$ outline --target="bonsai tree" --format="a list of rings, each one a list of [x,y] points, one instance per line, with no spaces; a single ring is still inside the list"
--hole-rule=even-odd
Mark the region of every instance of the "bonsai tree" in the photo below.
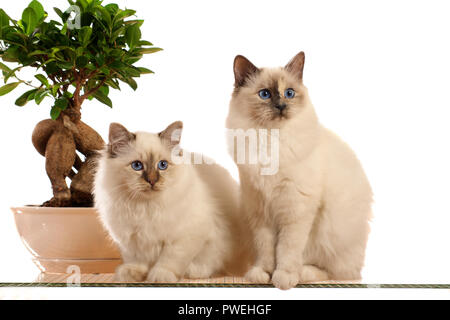
[[[113,103],[108,96],[110,88],[119,89],[123,82],[136,91],[137,85],[135,79],[143,74],[153,73],[150,69],[134,66],[143,56],[160,50],[147,41],[142,40],[140,28],[144,20],[134,19],[135,11],[121,8],[116,4],[103,5],[102,0],[69,0],[68,10],[54,9],[60,21],[49,20],[48,15],[39,1],[33,0],[24,11],[20,20],[11,19],[4,10],[0,8],[0,57],[4,62],[16,64],[12,67],[0,62],[4,83],[0,88],[0,97],[20,87],[29,87],[28,91],[21,94],[15,102],[17,106],[22,107],[32,100],[39,105],[47,98],[51,98],[50,119],[42,120],[34,129],[32,141],[38,152],[46,158],[46,170],[53,189],[53,198],[42,206],[92,206],[92,183],[95,164],[93,160],[97,151],[103,148],[104,142],[99,134],[81,120],[81,109],[84,102],[95,99],[110,107]],[[34,68],[36,72],[33,79],[22,79],[19,72],[25,68]],[[71,179],[70,189],[66,183],[66,176]],[[85,156],[85,160],[79,157],[77,151]]]

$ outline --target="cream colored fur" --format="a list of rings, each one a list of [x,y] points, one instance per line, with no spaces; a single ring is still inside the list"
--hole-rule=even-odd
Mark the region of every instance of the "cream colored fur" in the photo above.
[[[174,282],[183,277],[194,278],[204,278],[225,273],[238,275],[245,272],[244,260],[235,263],[243,254],[240,242],[241,229],[236,217],[238,197],[238,186],[225,169],[217,165],[206,165],[174,164],[171,160],[171,150],[157,134],[138,132],[128,144],[122,146],[119,154],[115,157],[111,157],[107,149],[103,152],[95,179],[95,202],[102,221],[112,238],[120,248],[125,263],[116,270],[116,278],[121,281]],[[161,178],[155,185],[155,190],[135,171],[129,166],[132,161],[139,160],[145,163],[151,155],[156,161],[169,160],[169,169],[160,172]]]
[[[250,223],[253,234],[257,257],[255,263],[246,276],[251,282],[267,282],[271,279],[276,288],[289,289],[301,282],[332,280],[359,280],[364,262],[366,243],[368,238],[371,213],[372,192],[368,181],[360,163],[348,145],[320,124],[301,78],[303,68],[302,64],[297,74],[288,68],[262,69],[253,74],[249,74],[245,85],[236,90],[231,101],[227,125],[228,129],[276,128],[280,129],[280,166],[277,174],[269,176],[260,175],[260,165],[238,164],[241,184],[241,213]],[[258,91],[268,87],[277,82],[279,92],[292,87],[297,93],[296,99],[283,101],[288,104],[286,119],[272,119],[270,112],[261,103]],[[246,61],[236,61],[235,68],[239,68]]]

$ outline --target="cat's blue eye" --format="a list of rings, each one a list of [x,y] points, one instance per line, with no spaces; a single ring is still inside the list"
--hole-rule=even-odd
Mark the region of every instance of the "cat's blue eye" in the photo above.
[[[269,90],[267,89],[263,89],[259,91],[259,95],[261,99],[266,100],[270,98],[271,98],[271,94]]]
[[[160,161],[158,164],[158,168],[159,170],[163,170],[163,171],[167,169],[168,167],[168,162],[164,160]]]
[[[284,94],[287,99],[291,99],[295,97],[295,91],[292,89],[286,89]]]
[[[144,167],[141,161],[135,161],[131,163],[131,166],[133,170],[138,171],[142,171]]]

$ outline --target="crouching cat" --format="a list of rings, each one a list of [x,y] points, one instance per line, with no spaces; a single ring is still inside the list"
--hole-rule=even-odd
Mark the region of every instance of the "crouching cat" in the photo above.
[[[182,126],[182,122],[175,122],[160,134],[154,134],[142,132],[132,133],[120,124],[113,123],[110,127],[109,142],[99,161],[94,187],[95,203],[103,223],[113,239],[120,248],[124,262],[116,271],[116,280],[124,281],[174,282],[181,278],[207,278],[214,275],[225,274],[238,275],[246,272],[246,254],[243,250],[240,224],[236,218],[238,197],[238,186],[225,169],[217,165],[193,165],[177,161],[172,155],[181,156],[183,151],[179,148]]]
[[[263,164],[236,161],[240,172],[242,213],[250,223],[257,255],[255,265],[245,274],[249,281],[261,283],[271,280],[276,287],[287,290],[301,282],[321,281],[334,279],[341,280],[359,279],[364,260],[371,213],[372,191],[361,165],[351,149],[335,135],[320,124],[303,82],[304,53],[300,52],[284,68],[258,68],[243,56],[237,56],[234,63],[235,88],[230,105],[227,128],[236,133],[238,129],[245,134],[248,141],[257,141],[260,137],[267,138],[266,148],[279,147],[276,159],[272,158],[278,169],[274,174],[263,174]],[[245,146],[247,155],[251,156],[251,150]],[[251,139],[252,132],[259,137]]]

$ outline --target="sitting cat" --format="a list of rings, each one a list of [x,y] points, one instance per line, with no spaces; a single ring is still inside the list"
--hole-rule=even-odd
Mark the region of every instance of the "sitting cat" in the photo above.
[[[349,146],[320,124],[303,82],[304,53],[300,52],[283,68],[258,68],[243,56],[237,56],[234,63],[235,87],[230,105],[227,127],[231,131],[248,133],[252,130],[260,136],[262,131],[271,138],[266,147],[277,145],[280,151],[272,161],[279,161],[277,171],[272,174],[261,174],[261,163],[238,163],[241,183],[242,214],[246,216],[252,228],[257,257],[253,266],[245,276],[252,282],[267,282],[271,279],[275,286],[282,289],[289,289],[299,283],[334,279],[341,280],[359,279],[364,260],[371,213],[372,193],[371,188],[361,165]],[[251,150],[246,153],[251,156]]]
[[[95,203],[103,223],[113,239],[120,248],[124,262],[116,271],[116,280],[127,281],[174,282],[181,278],[207,278],[214,275],[225,274],[239,275],[245,273],[245,262],[247,254],[243,252],[241,226],[235,216],[238,210],[238,186],[226,170],[217,165],[194,165],[182,163],[173,157],[182,154],[179,144],[182,127],[182,122],[175,122],[159,134],[141,132],[131,133],[122,125],[114,123],[110,125],[109,144],[100,157],[94,185]]]

